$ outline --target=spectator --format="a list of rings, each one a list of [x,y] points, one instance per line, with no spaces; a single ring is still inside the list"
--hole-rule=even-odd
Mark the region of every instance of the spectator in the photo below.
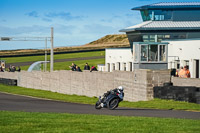
[[[79,66],[76,66],[76,70],[74,71],[82,72],[82,71]]]
[[[8,68],[9,73],[10,72],[15,72],[16,71],[16,67],[14,66],[9,65],[11,66]]]
[[[12,66],[10,65],[8,69],[8,72],[11,72]]]
[[[189,67],[187,66],[185,66],[186,76],[186,78],[190,78],[190,74]]]
[[[90,67],[87,62],[84,67],[84,70],[90,70]]]
[[[98,71],[97,70],[95,66],[92,66],[90,72],[94,71]]]
[[[2,67],[1,65],[0,67],[0,72],[4,72],[3,68]]]
[[[76,64],[72,63],[71,67],[70,65],[69,67],[72,71],[76,71]]]
[[[181,65],[181,68],[178,73],[179,78],[180,77],[183,77],[184,73],[185,73],[183,67]]]
[[[21,70],[20,66],[18,66],[18,69],[16,71],[20,72]]]
[[[12,66],[12,71],[15,72],[16,71],[16,67],[14,66]]]
[[[185,67],[180,69],[182,70],[180,70],[178,75],[180,76],[178,77],[186,78],[190,78],[190,72],[188,68],[188,66],[183,66]]]

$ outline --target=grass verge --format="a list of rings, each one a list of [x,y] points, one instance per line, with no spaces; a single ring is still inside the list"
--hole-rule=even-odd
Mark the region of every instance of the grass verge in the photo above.
[[[112,132],[119,133],[123,132],[130,133],[136,132],[141,133],[147,133],[151,132],[153,133],[157,132],[168,133],[176,132],[185,133],[196,133],[200,131],[200,121],[198,120],[181,119],[165,118],[156,118],[136,117],[116,116],[94,115],[73,114],[63,113],[38,113],[22,112],[0,111],[0,130],[2,133],[7,132],[26,132],[30,133],[35,132],[50,132],[54,133],[59,132],[59,133],[66,132],[72,133],[79,132],[86,132],[105,133]]]
[[[97,98],[93,97],[94,98],[84,96],[70,95],[63,94],[47,91],[41,90],[31,89],[15,86],[9,86],[0,84],[0,91],[2,92],[6,92],[14,94],[18,94],[31,96],[35,97],[44,98],[69,102],[75,103],[90,104],[94,105],[97,100]],[[196,111],[200,111],[200,104],[191,103],[169,100],[153,99],[155,100],[148,101],[130,102],[125,101],[121,102],[119,106],[122,107],[143,108],[160,109],[164,109],[185,110]]]

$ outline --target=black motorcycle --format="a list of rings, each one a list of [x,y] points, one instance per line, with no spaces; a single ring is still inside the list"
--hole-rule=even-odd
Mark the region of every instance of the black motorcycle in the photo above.
[[[95,107],[97,109],[101,109],[102,107],[107,108],[111,110],[112,110],[118,107],[119,103],[122,101],[123,101],[124,94],[123,91],[117,90],[119,89],[115,89],[110,91],[109,90],[106,94],[105,92],[102,98],[100,97],[102,96],[100,96],[98,101],[96,102]]]

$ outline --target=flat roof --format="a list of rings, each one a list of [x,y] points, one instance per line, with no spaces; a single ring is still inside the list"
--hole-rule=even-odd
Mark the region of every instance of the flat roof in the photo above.
[[[187,10],[196,9],[200,9],[200,2],[162,2],[158,3],[147,5],[136,7],[131,9],[134,10],[144,10],[151,9],[149,10],[153,9],[151,10],[168,9],[180,10],[182,9]]]

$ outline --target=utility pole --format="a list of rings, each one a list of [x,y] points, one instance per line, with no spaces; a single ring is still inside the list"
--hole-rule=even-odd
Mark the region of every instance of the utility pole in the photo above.
[[[54,65],[54,56],[53,58],[54,53],[53,48],[54,50],[53,41],[53,27],[51,27],[51,50],[50,57],[51,55],[50,62],[50,72],[53,72],[54,68],[53,69]]]
[[[44,68],[44,72],[46,72],[47,68],[47,36],[45,39],[45,61]]]

